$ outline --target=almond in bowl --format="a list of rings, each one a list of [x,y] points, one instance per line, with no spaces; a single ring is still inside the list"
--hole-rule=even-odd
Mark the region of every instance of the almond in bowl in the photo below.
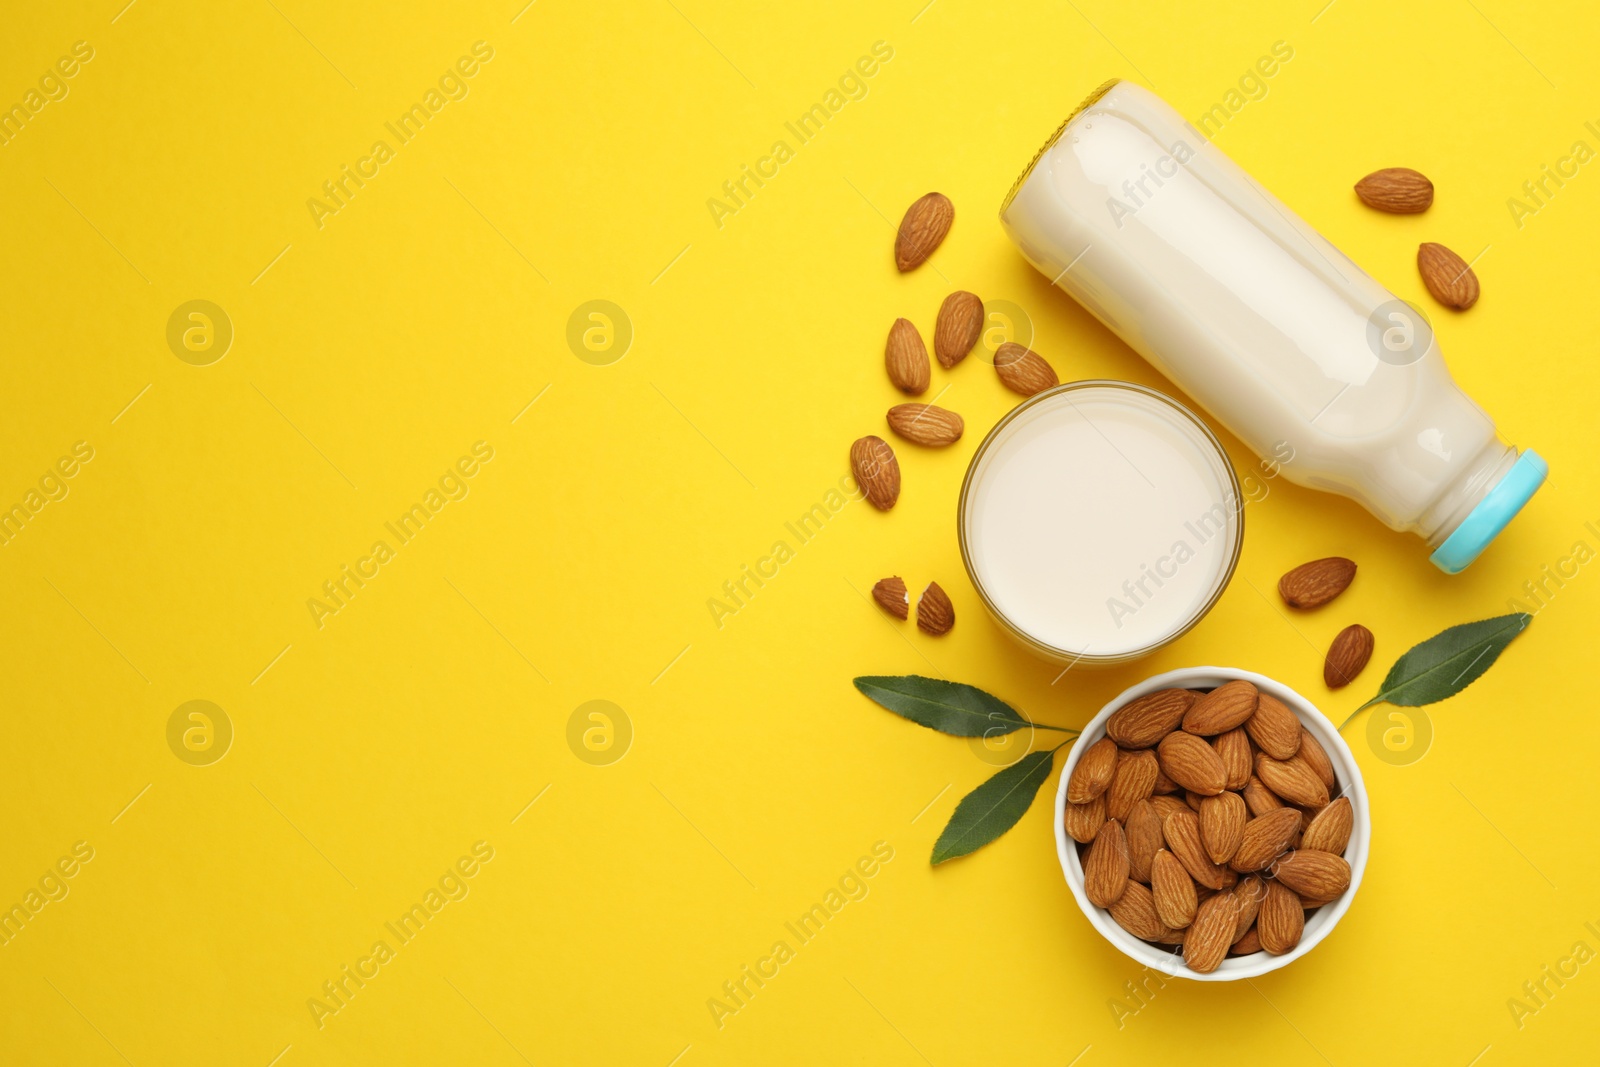
[[[1156,676],[1121,693],[1087,725],[1063,766],[1057,794],[1055,828],[1058,856],[1074,897],[1094,927],[1131,959],[1164,973],[1206,982],[1254,977],[1285,966],[1317,945],[1343,917],[1362,879],[1370,836],[1368,803],[1359,768],[1333,724],[1300,694],[1259,674],[1232,668],[1196,667]]]

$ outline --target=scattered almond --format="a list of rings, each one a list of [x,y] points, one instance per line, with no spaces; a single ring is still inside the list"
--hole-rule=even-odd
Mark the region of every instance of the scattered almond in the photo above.
[[[1162,739],[1157,750],[1160,770],[1184,788],[1203,796],[1214,795],[1223,791],[1227,775],[1220,758],[1210,744],[1196,735],[1182,732],[1174,732]]]
[[[1026,397],[1054,387],[1060,382],[1053,368],[1038,354],[1016,342],[1004,342],[997,348],[994,358],[994,365],[1003,384],[1008,388]]]
[[[1318,607],[1331,601],[1346,589],[1356,573],[1356,563],[1343,557],[1328,557],[1303,564],[1284,575],[1279,581],[1278,588],[1282,599],[1291,607],[1306,609]]]
[[[1092,903],[1100,907],[1108,907],[1120,898],[1128,884],[1129,862],[1126,841],[1121,824],[1109,819],[1101,828],[1083,859],[1085,892]]]
[[[960,439],[964,431],[964,420],[959,414],[931,404],[906,403],[890,408],[887,414],[887,421],[891,429],[900,436],[916,444],[932,447],[946,446]]]
[[[917,623],[918,629],[932,636],[942,636],[952,628],[955,620],[953,605],[944,590],[935,582],[930,582],[919,599],[917,607]]]
[[[1257,930],[1261,947],[1266,951],[1275,955],[1282,955],[1297,946],[1303,933],[1304,913],[1301,901],[1295,893],[1276,880],[1267,884],[1265,897],[1261,904],[1257,920]]]
[[[1369,629],[1357,623],[1347,627],[1336,636],[1327,654],[1324,666],[1324,683],[1331,688],[1340,688],[1350,683],[1368,663],[1374,649],[1374,636]]]
[[[1138,697],[1112,714],[1106,722],[1106,733],[1123,748],[1148,748],[1156,744],[1179,724],[1188,708],[1195,700],[1195,695],[1184,689],[1163,689]]]
[[[945,298],[939,310],[936,322],[934,342],[935,355],[942,367],[951,369],[968,355],[980,337],[984,318],[983,303],[974,293],[959,290]]]
[[[909,320],[900,317],[891,325],[885,348],[885,366],[891,382],[902,391],[910,395],[920,395],[929,387],[931,372],[927,351],[919,332]]]
[[[895,245],[895,259],[898,270],[904,272],[912,270],[923,263],[943,241],[952,225],[954,212],[952,202],[941,193],[931,192],[918,199],[907,210],[898,229]]]
[[[1255,713],[1258,701],[1258,690],[1249,680],[1238,679],[1226,683],[1201,697],[1188,709],[1182,721],[1182,728],[1189,733],[1205,736],[1213,736],[1240,726]]]
[[[1466,310],[1475,304],[1480,294],[1479,282],[1471,267],[1451,249],[1436,243],[1424,243],[1419,246],[1417,260],[1419,272],[1426,287],[1432,296],[1442,304],[1460,310]]]
[[[899,575],[879,580],[874,586],[872,591],[873,599],[890,614],[901,620],[907,619],[909,614],[909,599],[906,585]]]
[[[1067,802],[1077,804],[1086,803],[1106,792],[1112,781],[1118,765],[1118,749],[1114,741],[1109,737],[1101,739],[1082,752],[1068,780]]]
[[[1354,187],[1359,198],[1368,206],[1384,212],[1400,214],[1421,213],[1433,203],[1434,189],[1432,182],[1419,172],[1409,168],[1396,167],[1378,170],[1361,179]]]
[[[853,475],[868,501],[880,510],[889,510],[896,504],[900,492],[901,478],[898,462],[891,447],[879,437],[869,435],[854,442],[849,453]]]

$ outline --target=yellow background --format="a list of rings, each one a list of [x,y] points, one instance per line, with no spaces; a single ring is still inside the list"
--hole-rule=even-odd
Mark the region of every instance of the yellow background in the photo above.
[[[1110,1004],[1139,973],[1080,916],[1056,866],[1047,795],[994,847],[934,871],[925,857],[957,800],[994,770],[963,741],[927,733],[867,703],[849,685],[857,673],[935,673],[987,687],[1043,722],[1079,725],[1126,685],[1169,667],[1219,662],[1268,672],[1344,717],[1403,649],[1449,624],[1494,614],[1580,540],[1600,548],[1594,455],[1600,164],[1590,164],[1519,230],[1505,203],[1600,121],[1593,10],[1576,2],[1032,4],[1007,10],[969,0],[761,5],[702,0],[321,6],[302,0],[9,5],[0,37],[0,102],[18,100],[79,39],[95,56],[0,154],[6,215],[0,501],[10,508],[80,439],[96,454],[0,554],[6,677],[0,900],[8,908],[81,839],[96,855],[0,954],[0,1058],[9,1064],[676,1063],[1143,1063],[1214,1048],[1282,1063],[1532,1063],[1591,1056],[1600,974],[1584,968],[1518,1028],[1506,1003],[1600,926],[1591,667],[1600,571],[1581,570],[1483,681],[1430,713],[1436,738],[1422,761],[1391,766],[1349,728],[1371,795],[1375,839],[1365,882],[1342,926],[1304,961],[1250,984],[1169,984],[1120,1025]],[[891,514],[852,501],[804,546],[784,531],[843,478],[850,441],[884,429],[883,335],[898,315],[930,334],[939,301],[955,287],[1021,305],[1063,379],[1108,376],[1171,387],[1021,260],[994,218],[1004,191],[1067,110],[1107,76],[1135,77],[1196,119],[1281,39],[1295,55],[1216,137],[1221,147],[1395,292],[1430,309],[1455,375],[1514,442],[1548,457],[1554,479],[1478,565],[1452,579],[1354,505],[1283,483],[1251,506],[1238,575],[1207,621],[1137,666],[1063,676],[1010,645],[984,615],[957,557],[954,497],[971,450],[1014,399],[977,358],[933,379],[969,432],[943,453],[900,447],[905,492]],[[319,630],[306,605],[480,439],[495,449],[469,488]],[[469,886],[320,1030],[307,1005],[480,839],[496,850]],[[480,39],[495,57],[320,230],[306,205]],[[880,840],[895,859],[720,1030],[706,1006]],[[1360,576],[1336,606],[1285,620],[1271,587],[1290,565],[1332,553],[1356,558]],[[949,589],[959,621],[943,640],[887,619],[863,595],[887,573]],[[890,263],[894,221],[930,188],[955,202],[956,226],[929,266],[901,276]],[[1475,256],[1485,296],[1465,315],[1428,303],[1412,261],[1422,239]],[[222,306],[236,333],[225,359],[192,367],[167,348],[167,317],[191,298]],[[236,734],[220,763],[186,766],[165,741],[172,709],[197,698],[223,707]],[[1368,212],[1349,189],[1364,172],[1402,163],[1433,177],[1438,203],[1420,218]],[[625,308],[635,339],[620,362],[593,367],[567,347],[567,317],[593,298]],[[608,767],[580,762],[566,740],[575,707],[611,700],[633,725],[632,749]],[[880,39],[895,54],[808,145],[784,130]],[[1321,686],[1321,650],[1352,620],[1377,633],[1375,662],[1348,692]],[[705,202],[781,138],[796,156],[720,229]],[[720,629],[706,603],[781,538],[796,556]],[[1241,472],[1256,460],[1224,437]]]

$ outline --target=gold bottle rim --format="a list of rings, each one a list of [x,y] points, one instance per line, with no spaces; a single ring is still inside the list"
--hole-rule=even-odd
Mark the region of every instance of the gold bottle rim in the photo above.
[[[1056,144],[1067,128],[1081,113],[1105,96],[1115,86],[1125,79],[1113,78],[1104,82],[1085,98],[1061,123],[1055,131],[1036,153],[1009,190],[1000,208],[1000,214],[1003,215],[1024,183],[1045,153]]]
[[[1044,659],[1075,665],[1108,666],[1137,660],[1183,637],[1209,613],[1232,581],[1242,548],[1245,522],[1244,503],[1237,474],[1221,442],[1207,424],[1186,406],[1164,393],[1140,384],[1112,379],[1088,379],[1059,385],[1024,400],[999,420],[974,452],[964,477],[958,501],[957,531],[962,562],[972,585],[991,617],[1015,640]],[[1226,476],[1235,518],[1233,542],[1223,572],[1210,596],[1179,627],[1163,638],[1136,649],[1105,654],[1059,648],[1040,640],[1018,627],[999,609],[985,589],[973,560],[967,521],[968,503],[980,464],[999,437],[1019,416],[1053,397],[1090,388],[1108,388],[1140,394],[1170,407],[1179,417],[1196,428],[1204,441],[1209,444]]]

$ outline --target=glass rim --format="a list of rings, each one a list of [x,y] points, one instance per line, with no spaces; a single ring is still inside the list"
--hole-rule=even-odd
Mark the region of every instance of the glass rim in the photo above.
[[[1243,548],[1245,516],[1240,484],[1233,465],[1215,432],[1192,410],[1164,392],[1136,383],[1112,379],[1089,379],[1061,384],[1029,397],[1005,414],[991,429],[970,458],[958,499],[957,533],[962,560],[970,582],[990,615],[1012,638],[1041,657],[1073,666],[1081,663],[1092,666],[1121,664],[1139,659],[1183,637],[1210,612],[1230,584]],[[1227,477],[1226,488],[1232,491],[1235,536],[1224,569],[1210,596],[1176,629],[1166,636],[1137,649],[1112,653],[1080,652],[1051,645],[1026,632],[1001,611],[985,589],[973,561],[968,530],[968,502],[979,465],[1001,433],[1023,413],[1058,395],[1091,388],[1106,388],[1141,394],[1169,407],[1199,431],[1203,440],[1209,444]]]

